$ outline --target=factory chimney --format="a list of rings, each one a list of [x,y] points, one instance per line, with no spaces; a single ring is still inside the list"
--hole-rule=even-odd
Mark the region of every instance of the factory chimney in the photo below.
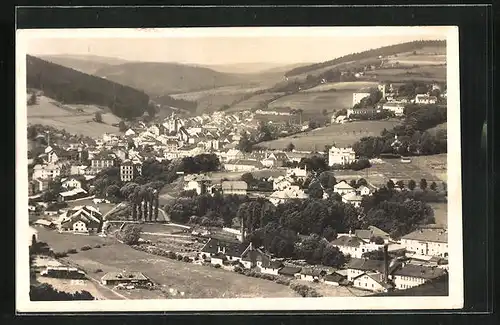
[[[383,249],[384,255],[384,281],[386,284],[389,283],[389,259],[388,250],[388,246],[389,245],[385,244]]]

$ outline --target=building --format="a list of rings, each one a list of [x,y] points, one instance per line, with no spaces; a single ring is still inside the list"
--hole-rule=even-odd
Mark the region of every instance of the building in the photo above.
[[[403,116],[404,114],[404,112],[405,104],[401,102],[388,102],[384,104],[383,104],[382,108],[385,110],[387,110],[393,112],[395,116]]]
[[[421,255],[433,256],[448,257],[448,237],[447,230],[439,227],[421,227],[421,228],[402,237],[401,240],[401,245],[409,252]]]
[[[383,273],[385,265],[384,266],[384,261],[379,260],[375,260],[355,258],[351,258],[346,267],[347,271],[347,280],[351,282],[360,275],[366,273]]]
[[[362,239],[367,242],[369,242],[372,238],[377,237],[379,237],[383,239],[386,244],[390,241],[390,237],[388,233],[374,226],[369,226],[368,229],[363,229],[355,230],[355,234],[358,238]]]
[[[300,168],[287,168],[286,173],[286,177],[294,177],[298,179],[303,179],[307,178],[307,168],[305,167],[304,169]]]
[[[332,146],[329,150],[328,162],[329,166],[338,165],[344,165],[353,163],[356,159],[354,150],[350,147],[346,148],[338,148],[334,146]]]
[[[79,206],[70,209],[62,214],[60,218],[59,229],[60,232],[88,233],[95,233],[99,231],[101,226],[102,220],[102,214],[95,208],[91,206]]]
[[[367,186],[361,185],[356,189],[356,193],[357,193],[362,196],[366,196],[371,195],[371,190]]]
[[[281,276],[296,278],[294,277],[300,276],[300,273],[302,269],[301,267],[285,266],[278,270],[278,275],[283,275]]]
[[[359,103],[365,98],[370,96],[371,95],[369,91],[367,90],[362,90],[358,92],[354,92],[352,96],[353,96],[352,105],[353,106],[354,106]]]
[[[125,160],[120,166],[120,177],[122,182],[129,182],[131,181],[142,174],[142,164],[137,162],[135,163],[131,160]]]
[[[440,268],[436,267],[429,267],[407,264],[393,272],[392,279],[396,289],[403,290],[415,287],[423,284],[440,278],[446,275],[448,273],[446,271]]]
[[[242,254],[240,262],[244,267],[248,269],[257,267],[260,271],[263,265],[269,265],[271,258],[272,257],[261,250],[261,249],[253,247],[251,242]]]
[[[345,203],[351,204],[356,207],[360,207],[361,205],[362,199],[363,197],[355,192],[350,192],[342,196],[342,202]]]
[[[351,235],[344,235],[338,237],[330,243],[331,245],[336,247],[345,255],[349,255],[353,258],[362,258],[362,255],[367,252],[378,249],[380,247],[374,248],[376,247],[368,247],[365,241],[355,236]]]
[[[72,189],[64,192],[60,192],[58,196],[58,200],[61,202],[65,202],[75,200],[82,198],[88,197],[88,192],[82,188],[74,188]]]
[[[249,245],[243,243],[235,238],[234,240],[228,238],[226,239],[211,237],[207,243],[203,247],[200,252],[201,257],[213,257],[217,260],[219,259],[221,263],[226,259],[229,261],[241,261],[243,253],[248,249]]]
[[[64,180],[63,180],[61,185],[64,189],[69,190],[73,189],[82,188],[82,182],[79,180],[75,178],[72,177]]]
[[[47,179],[52,180],[61,175],[61,168],[59,165],[53,164],[49,164],[45,165],[35,165],[33,169],[32,179],[40,179],[45,180]]]
[[[323,278],[323,282],[326,284],[334,286],[338,286],[346,281],[346,276],[344,276],[336,272],[333,272],[333,273],[325,275]]]
[[[326,275],[327,271],[315,268],[305,267],[306,268],[302,268],[299,274],[301,280],[310,281],[310,282],[319,281],[322,277]]]
[[[246,195],[247,193],[248,185],[246,182],[242,181],[223,181],[221,186],[222,188],[222,193],[225,195]]]
[[[364,115],[369,115],[374,116],[375,114],[380,112],[381,111],[371,107],[365,107],[363,108],[351,108],[347,109],[347,119],[352,118],[352,116],[361,115],[366,116]]]
[[[101,279],[101,283],[104,285],[151,285],[152,281],[146,276],[140,272],[128,272],[124,271],[122,272],[110,272],[104,275]]]
[[[437,97],[435,96],[431,96],[427,94],[417,94],[415,97],[414,102],[417,104],[436,104],[437,102]]]
[[[261,161],[262,165],[269,168],[274,167],[282,167],[288,160],[288,156],[283,152],[274,152],[269,154],[266,158]]]
[[[267,262],[263,262],[262,266],[260,268],[260,272],[263,273],[267,274],[278,275],[278,271],[283,267],[283,263],[280,261],[274,260],[270,260]]]
[[[334,192],[339,194],[339,195],[343,196],[348,193],[355,192],[355,189],[346,182],[344,181],[342,181],[334,185]]]
[[[282,190],[279,190],[272,193],[269,198],[269,201],[275,205],[277,205],[291,199],[304,199],[308,198],[308,195],[302,190],[297,186],[289,186],[289,187]]]
[[[260,161],[254,160],[238,159],[240,160],[231,160],[225,163],[224,164],[224,168],[226,171],[243,172],[249,172],[258,170],[263,168],[263,166]]]
[[[352,280],[353,284],[353,287],[360,289],[367,290],[379,293],[382,292],[388,292],[393,286],[386,281],[385,282],[383,274],[378,273],[374,272],[364,272],[359,275]]]
[[[104,169],[112,167],[115,165],[115,160],[116,158],[113,153],[109,152],[100,152],[93,156],[91,160],[91,169],[92,173],[97,173]]]

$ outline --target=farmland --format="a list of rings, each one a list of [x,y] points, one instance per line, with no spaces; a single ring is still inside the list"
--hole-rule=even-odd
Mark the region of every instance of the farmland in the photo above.
[[[411,80],[430,81],[446,81],[446,65],[429,65],[431,66],[407,67],[408,68],[400,67],[388,67],[386,68],[368,71],[366,72],[366,76],[376,76],[377,80],[382,81],[390,81],[395,82]]]
[[[314,146],[318,150],[323,150],[325,145],[331,145],[334,143],[338,146],[349,146],[363,137],[368,136],[379,136],[381,131],[385,128],[389,129],[395,126],[400,121],[396,120],[388,120],[384,121],[360,121],[343,124],[336,124],[291,136],[266,142],[259,143],[258,145],[272,149],[284,149],[291,141],[295,146],[296,150],[311,150]]]
[[[128,246],[117,243],[86,251],[80,251],[76,254],[70,255],[65,259],[73,265],[77,265],[88,273],[94,273],[98,268],[105,272],[126,270],[143,272],[155,282],[166,288],[173,288],[185,293],[185,298],[215,298],[260,297],[295,297],[296,295],[289,287],[265,280],[247,277],[228,271],[175,261],[135,250]],[[71,248],[76,245],[61,239],[61,234],[48,231],[39,231],[40,241],[46,241],[50,246]],[[133,298],[160,298],[165,296],[160,292],[145,290],[133,290],[127,293],[140,295]],[[88,236],[81,236],[69,235],[76,238],[85,237],[89,241],[94,241]]]
[[[121,120],[110,112],[92,105],[63,105],[52,99],[42,96],[38,97],[38,104],[27,107],[28,123],[46,125],[54,127],[58,129],[65,129],[68,133],[89,136],[99,136],[105,133],[118,133],[118,128],[111,125],[119,122]],[[96,112],[100,112],[104,123],[99,123],[92,121]]]
[[[350,90],[353,92],[358,90],[362,88],[377,87],[378,82],[368,81],[355,81],[351,82],[339,82],[323,84],[317,86],[312,88],[301,91],[302,93],[319,92],[346,90]]]
[[[230,107],[227,111],[228,113],[231,112],[244,111],[249,110],[255,107],[264,102],[272,99],[278,96],[283,95],[283,93],[265,93],[263,94],[255,95],[246,100],[245,100]]]

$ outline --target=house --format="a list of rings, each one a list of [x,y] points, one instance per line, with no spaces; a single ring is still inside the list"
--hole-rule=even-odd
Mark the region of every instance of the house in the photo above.
[[[336,272],[333,272],[333,273],[325,275],[323,278],[323,282],[326,284],[334,286],[338,286],[346,281],[347,277]]]
[[[125,160],[120,166],[120,178],[122,182],[129,182],[131,181],[142,174],[142,164],[140,163],[134,163],[133,161],[129,160]]]
[[[88,169],[89,170],[88,166],[84,165],[74,165],[70,166],[70,174],[73,175],[83,175],[87,174]]]
[[[347,272],[347,280],[351,282],[357,277],[362,274],[367,273],[378,273],[383,274],[385,268],[384,261],[379,260],[375,260],[355,258],[351,258],[346,266]]]
[[[287,157],[287,160],[291,162],[295,162],[300,163],[300,162],[303,158],[307,158],[311,157],[311,153],[307,152],[291,151],[293,152],[288,152],[286,153]]]
[[[38,164],[33,167],[33,171],[32,178],[35,179],[41,179],[43,180],[47,179],[52,180],[61,175],[61,168],[60,166],[55,164],[51,164],[43,165]]]
[[[134,136],[136,135],[136,132],[133,130],[129,128],[125,133],[125,136],[131,136],[129,137]]]
[[[59,159],[58,155],[57,155],[55,150],[50,146],[47,146],[44,151],[44,157],[46,162],[50,164],[52,164],[56,163]]]
[[[86,205],[88,206],[79,206],[72,208],[65,212],[61,215],[60,220],[59,231],[64,232],[85,233],[85,234],[98,232],[100,229],[102,221],[102,215],[96,208]]]
[[[427,94],[417,94],[415,97],[414,102],[417,104],[433,104],[437,103],[437,97],[435,96],[431,96]]]
[[[353,287],[365,290],[376,292],[388,292],[393,286],[386,281],[385,282],[383,274],[378,273],[374,272],[364,272],[359,275],[352,280],[353,284]]]
[[[287,155],[283,152],[271,152],[265,159],[261,160],[262,165],[269,168],[276,167],[282,167],[288,160],[288,159]]]
[[[314,281],[319,281],[322,277],[326,275],[327,272],[325,270],[321,270],[316,268],[304,267],[306,268],[302,268],[299,274],[301,280],[309,281],[313,282]]]
[[[342,202],[350,204],[356,207],[360,207],[361,205],[362,199],[363,197],[359,195],[355,192],[350,192],[342,196]]]
[[[401,102],[388,102],[384,104],[383,103],[382,109],[387,110],[393,112],[395,116],[403,116],[404,114],[404,112],[405,104]]]
[[[254,248],[251,242],[242,254],[240,262],[245,268],[249,269],[255,267],[261,269],[262,265],[264,264],[268,265],[270,263],[271,257],[270,255],[265,253],[259,248]]]
[[[152,284],[151,280],[141,272],[128,272],[125,271],[121,272],[110,272],[104,275],[101,279],[101,283],[104,285],[121,285],[125,284],[130,285],[148,285]]]
[[[112,152],[104,151],[99,153],[98,153],[92,157],[91,162],[91,169],[92,173],[97,173],[104,169],[114,166],[116,157]]]
[[[365,247],[366,242],[358,237],[351,235],[341,235],[331,242],[331,245],[338,248],[344,255],[349,255],[354,258],[361,258],[364,253],[370,251],[371,248]]]
[[[382,230],[374,226],[369,226],[368,229],[356,230],[355,231],[355,236],[365,241],[365,242],[369,242],[372,238],[377,237],[379,237],[383,239],[385,243],[387,243],[391,240],[389,234]]]
[[[352,98],[352,106],[354,106],[359,103],[365,98],[370,96],[371,94],[368,89],[363,89],[361,90],[353,93]]]
[[[359,115],[370,115],[374,116],[376,113],[380,112],[380,110],[370,107],[364,107],[362,108],[351,108],[347,109],[347,116],[348,120],[350,118],[354,115],[354,116]]]
[[[225,154],[226,160],[229,161],[243,159],[245,158],[245,155],[240,150],[234,149],[229,149]]]
[[[355,191],[355,189],[346,182],[344,181],[342,181],[334,185],[334,192],[339,194],[342,196],[348,193],[356,192]]]
[[[29,192],[31,192],[30,196],[44,191],[48,189],[49,183],[49,179],[34,179],[30,181],[29,186]]]
[[[33,224],[34,226],[38,226],[47,228],[51,229],[55,228],[55,224],[52,222],[48,220],[44,219],[37,219]]]
[[[292,178],[280,176],[274,179],[273,180],[273,190],[276,191],[281,191],[292,186]]]
[[[446,275],[447,271],[437,267],[430,267],[407,264],[393,272],[392,277],[394,284],[396,289],[403,290],[418,286],[423,284],[440,278]]]
[[[78,199],[83,198],[88,196],[88,192],[82,188],[74,188],[74,189],[59,193],[58,200],[61,202],[65,202]]]
[[[361,185],[356,190],[356,192],[359,194],[357,195],[366,196],[371,195],[371,190],[367,186]]]
[[[221,187],[222,185],[222,191],[224,195],[246,195],[247,193],[248,185],[246,182],[242,181],[223,181]]]
[[[269,198],[269,201],[275,205],[277,205],[286,201],[286,200],[293,199],[304,199],[308,198],[308,195],[302,190],[297,186],[289,186],[289,187],[282,190],[279,190],[272,193]]]
[[[82,182],[79,180],[75,178],[71,177],[64,180],[61,185],[63,189],[69,190],[73,189],[82,188]]]
[[[329,149],[328,158],[328,162],[329,166],[338,165],[345,165],[353,163],[356,159],[354,150],[350,147],[344,148],[338,148],[334,146],[333,146]]]
[[[263,262],[261,267],[260,268],[260,272],[263,273],[267,274],[278,275],[278,271],[283,267],[283,263],[281,261],[275,260],[268,260],[267,262]]]
[[[447,230],[439,227],[421,227],[421,228],[402,237],[401,240],[401,244],[405,247],[408,252],[410,252],[422,255],[446,257],[448,256],[448,239]]]
[[[179,145],[177,140],[172,139],[168,139],[165,144],[166,148],[164,149],[168,152],[173,152],[178,150]]]
[[[241,261],[242,255],[247,249],[249,246],[249,244],[245,244],[235,238],[236,239],[222,238],[216,238],[216,236],[212,236],[206,244],[204,245],[199,254],[202,258],[203,256],[212,258],[213,257],[218,261],[220,260],[221,263],[226,259],[230,261]]]
[[[243,172],[249,172],[261,169],[263,168],[263,166],[259,161],[253,160],[239,159],[237,160],[231,160],[225,163],[224,164],[224,168],[226,171]]]
[[[287,266],[285,266],[278,270],[278,275],[282,275],[282,276],[295,278],[295,277],[299,276],[300,273],[302,269],[301,267]]]

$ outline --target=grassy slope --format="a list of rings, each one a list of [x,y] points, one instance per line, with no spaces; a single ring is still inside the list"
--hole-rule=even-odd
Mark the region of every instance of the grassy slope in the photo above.
[[[45,60],[57,64],[74,69],[78,71],[90,74],[93,74],[100,69],[106,67],[117,64],[125,63],[127,61],[119,59],[104,57],[88,55],[89,56],[69,55],[48,55],[39,57]]]
[[[267,142],[261,143],[258,145],[274,149],[284,149],[291,141],[295,146],[296,150],[311,150],[315,145],[317,150],[323,150],[325,145],[331,145],[335,142],[337,146],[347,146],[351,145],[362,137],[369,136],[378,136],[384,128],[389,129],[400,122],[395,121],[361,121],[343,124],[337,124],[287,137]]]
[[[108,111],[92,105],[68,105],[58,106],[60,103],[47,97],[41,96],[37,105],[27,106],[28,119],[28,123],[47,125],[60,129],[64,129],[71,134],[79,134],[96,137],[100,136],[104,133],[118,133],[118,128],[111,125],[115,123],[119,123],[120,119]],[[94,118],[95,112],[101,112],[104,123],[97,123],[91,120]],[[83,109],[83,112],[78,112],[77,108]]]

